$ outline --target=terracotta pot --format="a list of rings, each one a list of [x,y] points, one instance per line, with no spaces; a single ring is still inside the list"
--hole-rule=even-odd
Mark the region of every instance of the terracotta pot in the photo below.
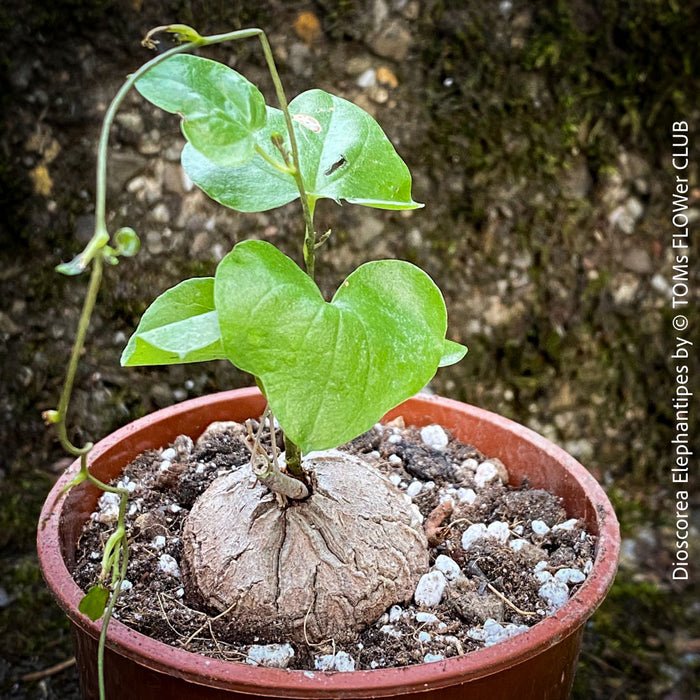
[[[555,445],[522,426],[484,410],[440,397],[418,396],[395,408],[386,418],[401,415],[413,426],[439,422],[462,440],[505,462],[515,485],[527,478],[531,486],[545,488],[562,498],[569,515],[585,519],[589,531],[599,537],[595,564],[587,580],[564,607],[526,632],[497,645],[443,661],[400,668],[336,673],[277,670],[211,659],[157,642],[113,620],[110,624],[105,658],[107,698],[122,698],[126,693],[130,700],[172,699],[293,698],[382,698],[396,696],[426,700],[430,698],[484,700],[563,700],[569,696],[585,622],[602,601],[614,580],[619,550],[619,531],[616,517],[604,492],[584,467]],[[38,534],[38,550],[44,576],[56,599],[72,621],[83,697],[97,698],[96,653],[100,623],[92,623],[76,610],[83,594],[68,572],[75,562],[75,550],[82,526],[95,507],[100,492],[84,483],[61,498],[60,492],[78,468],[77,462],[58,480],[43,509]],[[242,389],[187,401],[135,421],[99,442],[91,454],[91,471],[103,481],[110,481],[137,455],[146,449],[164,447],[182,432],[196,439],[211,421],[238,420],[260,415],[265,403],[257,389]]]

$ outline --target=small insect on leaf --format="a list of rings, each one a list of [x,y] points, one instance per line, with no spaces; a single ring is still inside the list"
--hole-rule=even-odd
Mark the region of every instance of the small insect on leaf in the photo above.
[[[311,131],[316,134],[322,132],[322,127],[319,121],[314,117],[307,114],[300,113],[292,115],[292,119],[305,128]]]
[[[346,164],[347,162],[346,158],[341,154],[340,158],[327,170],[324,173],[325,176],[329,176],[337,170]]]
[[[109,597],[109,590],[102,586],[97,585],[90,588],[85,596],[81,600],[78,607],[80,612],[90,618],[93,622],[98,620],[104,613]]]

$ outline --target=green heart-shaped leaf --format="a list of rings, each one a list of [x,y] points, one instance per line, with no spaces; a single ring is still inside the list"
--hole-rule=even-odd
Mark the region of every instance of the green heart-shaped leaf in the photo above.
[[[300,168],[307,193],[312,199],[327,198],[387,209],[410,209],[422,206],[411,199],[411,177],[407,167],[375,120],[370,115],[355,104],[321,90],[312,90],[301,94],[290,103],[289,107],[300,152]],[[214,162],[194,144],[185,146],[182,158],[183,166],[192,180],[216,201],[240,211],[264,211],[296,199],[299,195],[293,176],[278,171],[258,154],[245,164],[235,167],[224,167]],[[271,140],[273,134],[284,134],[286,149],[290,149],[282,111],[267,107],[267,124],[256,133],[258,145],[274,160],[281,161],[281,157]]]
[[[182,116],[182,132],[195,148],[215,164],[231,166],[243,164],[254,156],[256,130],[264,128],[267,115],[264,98],[257,87],[235,71],[218,62],[186,54],[178,54],[155,66],[136,82],[135,86],[146,99],[162,109]]]
[[[148,308],[122,354],[121,362],[123,366],[150,365],[161,365],[202,361],[226,358],[221,342],[218,316],[214,306],[214,278],[195,278],[183,282],[160,295]]]
[[[79,602],[78,611],[85,615],[94,622],[98,620],[104,613],[109,597],[109,590],[101,585],[97,585],[91,587]]]
[[[239,244],[220,262],[215,279],[214,297],[221,328],[221,337],[225,353],[235,365],[260,379],[271,407],[288,437],[305,451],[336,447],[370,428],[390,409],[419,390],[432,378],[444,354],[447,314],[441,293],[428,275],[408,262],[393,260],[370,262],[357,269],[343,283],[330,303],[325,302],[316,284],[291,260],[267,242],[247,241]]]
[[[379,125],[369,114],[353,103],[321,90],[315,89],[303,93],[293,100],[290,107],[298,140],[303,144],[302,175],[308,193],[315,198],[326,198],[388,209],[416,208],[422,206],[411,199],[411,177],[408,169]]]
[[[266,211],[288,203],[299,197],[299,192],[293,177],[278,170],[258,154],[244,164],[237,167],[224,167],[217,165],[207,158],[190,144],[186,144],[182,153],[182,164],[192,181],[214,200],[241,212],[251,212]],[[264,150],[277,161],[281,161],[281,156],[271,144],[270,138],[273,133],[286,133],[286,128],[282,111],[268,107],[267,123],[260,140]]]

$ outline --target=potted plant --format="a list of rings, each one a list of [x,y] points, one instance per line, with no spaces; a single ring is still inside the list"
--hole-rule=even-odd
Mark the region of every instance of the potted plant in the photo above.
[[[47,581],[74,623],[84,694],[105,696],[128,681],[132,696],[146,698],[162,692],[171,697],[386,697],[392,695],[458,697],[468,684],[471,697],[512,697],[514,678],[529,678],[519,686],[519,697],[563,698],[568,695],[584,623],[611,586],[617,559],[617,521],[603,492],[582,467],[555,446],[516,424],[475,408],[443,399],[409,398],[430,380],[438,367],[461,360],[467,348],[446,339],[447,314],[440,291],[422,270],[397,259],[363,264],[344,281],[329,304],[314,284],[315,252],[331,233],[317,235],[313,219],[316,201],[323,197],[387,209],[415,209],[408,170],[374,120],[353,104],[320,90],[307,91],[288,104],[265,35],[258,28],[205,38],[183,25],[152,30],[174,33],[183,43],[153,59],[127,80],[108,110],[100,142],[95,235],[83,252],[58,270],[71,275],[91,268],[91,279],[59,409],[45,413],[48,422],[57,423],[60,440],[77,459],[46,502],[39,529],[39,553]],[[260,617],[255,632],[272,623],[294,638],[349,635],[356,625],[368,624],[393,602],[410,596],[428,563],[425,537],[400,493],[388,487],[381,494],[389,513],[385,518],[367,498],[384,484],[383,477],[337,453],[314,454],[342,445],[397,411],[415,426],[437,423],[509,465],[511,481],[549,488],[600,539],[592,572],[575,597],[554,614],[516,638],[462,657],[407,667],[345,673],[286,671],[211,660],[147,639],[111,618],[128,569],[128,535],[124,524],[129,490],[109,483],[144,449],[162,448],[182,433],[196,439],[212,421],[255,419],[264,413],[273,432],[277,424],[283,433],[284,454],[278,453],[274,433],[268,449],[260,448],[260,434],[252,441],[250,464],[217,490],[211,485],[193,510],[184,534],[189,581],[210,607],[236,608],[239,619]],[[67,438],[66,416],[77,365],[105,263],[136,253],[139,239],[126,227],[110,237],[105,223],[106,156],[109,127],[123,96],[134,86],[155,105],[182,116],[186,146],[181,160],[192,181],[217,201],[240,211],[263,211],[300,198],[305,226],[303,249],[305,271],[267,241],[242,241],[219,263],[215,277],[186,280],[157,298],[145,314],[121,357],[124,365],[192,362],[225,358],[255,377],[258,389],[220,394],[184,403],[132,423],[95,445],[73,446]],[[314,613],[301,614],[314,562],[296,569],[296,578],[280,580],[272,598],[260,582],[278,574],[280,552],[269,546],[278,526],[275,517],[293,503],[302,530],[309,527],[304,510],[321,512],[334,500],[335,488],[343,488],[344,509],[358,513],[371,509],[375,530],[366,523],[338,534],[353,556],[372,550],[383,537],[391,541],[395,576],[348,581],[347,570],[329,580],[330,590],[314,599]],[[84,595],[70,577],[79,532],[103,490],[114,493],[119,503],[116,527],[105,544],[99,582]],[[256,87],[224,65],[185,53],[194,48],[246,37],[259,37],[282,109],[270,108]],[[230,541],[251,536],[235,555],[242,558],[232,578],[201,560],[201,552],[231,563]],[[269,531],[245,519],[264,502],[273,514]],[[222,492],[236,506],[220,520]],[[230,536],[218,538],[223,523]],[[310,559],[300,549],[295,558]]]

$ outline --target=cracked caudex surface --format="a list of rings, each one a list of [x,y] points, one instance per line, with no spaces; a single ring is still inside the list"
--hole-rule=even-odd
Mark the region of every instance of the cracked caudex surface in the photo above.
[[[248,466],[215,480],[194,505],[184,528],[184,572],[188,593],[216,611],[226,611],[231,624],[262,639],[283,631],[293,641],[332,639],[339,641],[353,636],[359,627],[372,623],[392,604],[410,600],[420,576],[428,569],[428,548],[422,527],[422,518],[416,506],[377,470],[353,456],[329,450],[304,462],[314,472],[315,486],[308,500],[280,506],[275,496],[257,481]]]

